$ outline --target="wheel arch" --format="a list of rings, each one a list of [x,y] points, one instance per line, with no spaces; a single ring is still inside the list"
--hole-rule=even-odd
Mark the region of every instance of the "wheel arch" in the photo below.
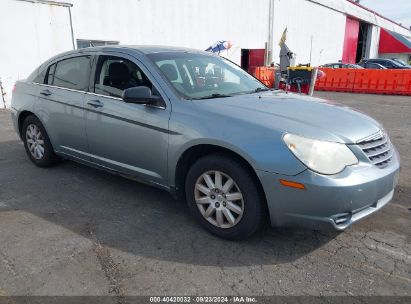
[[[49,136],[50,142],[54,150],[54,141],[52,137],[51,137],[47,126],[44,122],[42,116],[40,115],[35,114],[33,111],[27,110],[22,110],[19,114],[17,120],[18,133],[19,133],[21,139],[23,140],[23,136],[22,131],[25,119],[29,116],[33,116],[37,118],[41,123],[47,134]]]
[[[242,164],[245,169],[250,172],[265,201],[266,206],[266,198],[264,190],[251,161],[244,156],[236,152],[229,148],[213,144],[196,144],[188,148],[182,153],[177,162],[174,179],[174,184],[172,192],[174,196],[180,199],[184,199],[185,195],[184,194],[185,182],[186,176],[190,167],[200,158],[208,155],[217,154],[226,156],[235,159]]]
[[[39,120],[40,118],[32,112],[28,110],[24,110],[20,112],[18,116],[18,131],[21,139],[22,137],[23,139],[22,135],[22,131],[24,122],[27,117],[31,115],[37,117]]]

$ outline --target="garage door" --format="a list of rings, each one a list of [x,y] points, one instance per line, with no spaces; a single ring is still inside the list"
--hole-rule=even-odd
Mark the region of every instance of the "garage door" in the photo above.
[[[353,18],[347,16],[346,23],[344,42],[342,61],[345,63],[356,63],[356,55],[358,42],[359,26],[359,21]]]

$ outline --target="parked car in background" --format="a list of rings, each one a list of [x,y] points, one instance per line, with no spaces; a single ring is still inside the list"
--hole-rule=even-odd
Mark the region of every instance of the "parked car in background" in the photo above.
[[[380,64],[372,62],[362,62],[364,63],[359,63],[363,68],[368,69],[387,69],[387,68]]]
[[[410,66],[406,66],[401,63],[397,62],[396,60],[384,58],[379,58],[375,59],[364,59],[360,61],[359,65],[360,65],[366,68],[373,68],[371,67],[366,67],[367,64],[370,63],[378,64],[383,66],[388,69],[411,69],[411,67]]]
[[[330,64],[325,64],[320,66],[320,67],[335,68],[347,68],[360,69],[364,68],[361,66],[356,64],[346,63],[328,63]]]
[[[406,63],[403,61],[399,59],[393,58],[391,59],[395,61],[398,63],[403,66],[410,67],[411,67],[411,65]]]
[[[379,210],[391,201],[398,181],[400,162],[398,153],[381,124],[363,113],[344,106],[320,99],[271,90],[236,65],[220,56],[201,51],[172,47],[110,47],[106,46],[72,51],[53,57],[38,68],[26,79],[16,83],[12,99],[11,113],[15,129],[23,141],[27,155],[34,164],[40,167],[48,167],[65,158],[126,176],[168,191],[186,201],[193,216],[205,229],[223,238],[236,239],[251,235],[269,218],[272,226],[303,225],[317,228],[324,225],[342,231],[355,222]]]

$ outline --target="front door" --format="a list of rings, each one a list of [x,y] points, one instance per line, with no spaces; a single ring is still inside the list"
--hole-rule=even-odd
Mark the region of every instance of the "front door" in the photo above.
[[[161,95],[147,76],[147,70],[133,58],[123,54],[109,53],[101,53],[96,61],[94,82],[90,93],[86,94],[85,101],[86,111],[86,130],[91,160],[101,166],[110,168],[123,173],[130,174],[147,182],[163,185],[167,185],[167,161],[168,139],[168,128],[170,113],[170,109],[165,103],[158,106],[151,106],[138,104],[126,103],[121,99],[122,92],[127,88],[139,86],[148,86],[153,90],[153,94]]]

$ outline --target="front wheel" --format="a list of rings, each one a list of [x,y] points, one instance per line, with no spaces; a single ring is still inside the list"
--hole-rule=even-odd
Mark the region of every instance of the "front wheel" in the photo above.
[[[257,182],[252,174],[240,163],[228,157],[221,155],[212,155],[201,158],[190,169],[187,175],[185,188],[187,201],[192,214],[201,225],[212,233],[220,237],[228,239],[235,239],[244,238],[254,233],[261,225],[264,219],[265,205],[265,200],[258,187]]]

